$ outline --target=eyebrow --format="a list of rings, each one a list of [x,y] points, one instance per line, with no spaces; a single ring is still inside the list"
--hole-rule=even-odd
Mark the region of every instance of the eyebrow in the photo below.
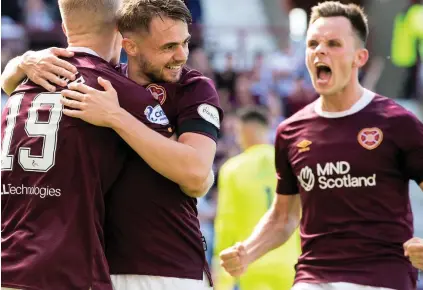
[[[164,48],[169,46],[178,45],[181,43],[177,42],[168,42],[170,43],[166,43],[161,46],[161,48]],[[190,40],[191,39],[191,35],[190,35],[182,42],[184,43]]]
[[[331,38],[324,41],[329,42],[337,42],[341,43],[342,41],[341,39],[337,38]],[[315,38],[309,38],[311,39],[307,40],[307,43],[316,42],[320,42]]]

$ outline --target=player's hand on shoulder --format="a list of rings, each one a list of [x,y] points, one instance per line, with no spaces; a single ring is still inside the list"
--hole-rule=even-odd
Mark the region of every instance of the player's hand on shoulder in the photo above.
[[[66,61],[59,58],[60,57],[71,57],[75,54],[73,52],[63,48],[54,47],[38,51],[28,51],[21,57],[21,61],[19,65],[19,68],[24,71],[27,76],[30,80],[51,92],[55,91],[55,85],[64,87],[68,83],[63,79],[75,80],[75,75],[77,71],[76,67]]]
[[[423,270],[423,239],[421,238],[414,237],[406,242],[403,246],[404,248],[404,252],[405,256],[409,257],[410,260],[413,266],[418,269]]]
[[[112,127],[114,118],[113,117],[118,115],[121,109],[119,103],[116,90],[113,87],[110,81],[106,80],[101,77],[98,77],[98,82],[105,90],[101,91],[81,83],[73,83],[69,84],[68,89],[62,91],[61,93],[64,97],[61,101],[67,108],[63,110],[63,113],[68,116],[78,118],[94,125],[106,127]]]
[[[234,277],[238,277],[243,274],[246,270],[248,266],[247,256],[247,252],[244,245],[242,243],[238,243],[231,247],[224,250],[220,253],[220,260],[221,258],[220,264],[230,275]]]

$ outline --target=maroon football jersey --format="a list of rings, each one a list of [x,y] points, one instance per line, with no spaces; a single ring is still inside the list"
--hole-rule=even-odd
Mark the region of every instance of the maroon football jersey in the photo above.
[[[197,216],[196,199],[191,198],[183,193],[177,184],[167,179],[149,167],[134,151],[130,150],[128,158],[121,176],[113,189],[107,202],[106,243],[106,252],[111,274],[130,274],[149,275],[195,279],[203,279],[203,271],[208,271],[199,223]],[[217,93],[211,81],[196,71],[185,69],[180,82],[175,84],[152,84],[147,87],[160,102],[171,123],[175,125],[178,136],[188,131],[206,135],[216,140],[222,116]]]
[[[408,191],[410,179],[423,183],[423,125],[417,118],[393,101],[366,90],[361,99],[347,112],[328,113],[321,111],[320,99],[313,103],[282,123],[278,129],[276,144],[276,164],[278,176],[277,194],[300,194],[303,209],[300,226],[303,252],[296,267],[296,282],[320,283],[337,282],[348,282],[371,286],[403,290],[414,289],[416,281],[416,271],[404,255],[402,244],[413,236],[413,220]]]
[[[41,88],[30,82],[26,82],[17,89],[9,100],[2,114],[2,159],[1,163],[2,191],[1,217],[2,229],[2,286],[8,287],[39,290],[52,289],[112,289],[107,265],[104,253],[104,238],[102,228],[104,221],[104,196],[118,176],[126,156],[126,146],[113,130],[94,126],[77,119],[70,118],[62,114],[61,93],[47,93]],[[78,53],[70,60],[78,69],[77,82],[82,82],[100,90],[96,77],[100,76],[111,81],[118,93],[120,105],[152,128],[168,136],[168,120],[163,114],[160,106],[147,90],[122,76],[109,64],[99,57],[85,53]]]

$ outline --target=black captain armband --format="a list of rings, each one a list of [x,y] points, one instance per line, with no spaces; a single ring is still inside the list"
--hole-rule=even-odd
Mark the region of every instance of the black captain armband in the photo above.
[[[205,134],[210,136],[215,140],[217,140],[219,136],[219,132],[218,128],[209,122],[205,120],[199,119],[191,119],[185,121],[179,126],[177,126],[176,131],[178,137],[184,133],[190,132],[197,133],[205,133]]]

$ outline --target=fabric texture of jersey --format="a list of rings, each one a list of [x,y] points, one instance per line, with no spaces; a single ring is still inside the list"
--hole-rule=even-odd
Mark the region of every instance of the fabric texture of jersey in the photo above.
[[[322,112],[319,103],[320,99],[283,122],[278,128],[276,144],[276,162],[278,178],[277,194],[300,194],[303,211],[301,223],[302,254],[296,267],[296,282],[320,283],[345,282],[397,289],[414,289],[416,281],[416,271],[405,256],[402,245],[413,236],[413,220],[408,191],[410,179],[419,183],[423,182],[423,125],[416,117],[393,101],[366,90],[361,99],[347,112],[332,113]]]
[[[129,156],[119,179],[107,200],[108,215],[106,225],[106,253],[109,263],[111,274],[131,274],[183,278],[202,280],[204,271],[210,275],[208,266],[206,262],[195,199],[188,196],[182,192],[178,185],[151,169],[138,155],[135,151],[128,149]],[[209,137],[215,140],[220,124],[215,120],[221,120],[222,112],[220,108],[218,96],[210,80],[202,76],[197,72],[184,69],[180,82],[173,84],[151,84],[147,87],[161,104],[171,124],[175,126],[175,131],[180,135],[186,132],[198,133]],[[199,107],[204,104],[209,105],[208,110],[211,115],[199,114]],[[180,127],[190,123],[200,125],[187,131],[181,130]]]
[[[93,126],[78,119],[70,118],[62,114],[61,93],[48,93],[28,80],[14,92],[2,114],[2,144],[4,148],[2,156],[2,257],[2,285],[8,287],[38,290],[53,289],[112,289],[108,268],[104,253],[103,227],[105,212],[104,194],[109,190],[121,171],[126,155],[123,141],[110,129]],[[69,61],[79,69],[75,80],[101,90],[96,78],[100,76],[111,81],[117,90],[121,106],[129,111],[150,127],[168,136],[168,126],[152,123],[145,117],[145,108],[160,106],[149,92],[142,87],[128,80],[103,59],[85,52],[78,52]]]

